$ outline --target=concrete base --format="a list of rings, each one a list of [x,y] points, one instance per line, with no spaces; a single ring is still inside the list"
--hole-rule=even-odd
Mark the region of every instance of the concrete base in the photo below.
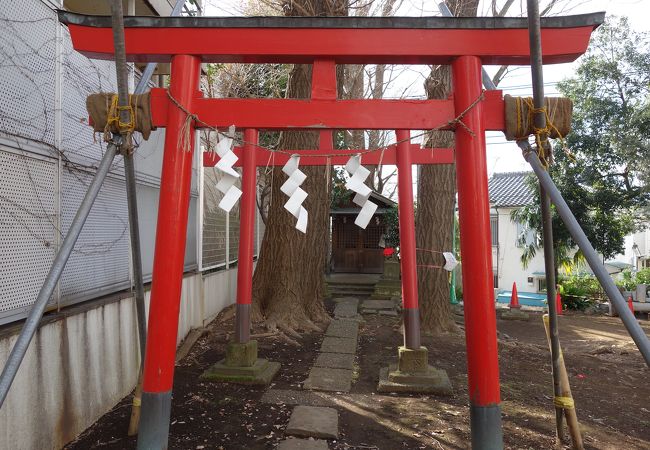
[[[226,358],[216,363],[202,374],[201,378],[205,380],[245,384],[268,385],[280,369],[280,363],[274,362],[270,362],[265,359],[258,358],[257,341],[252,340],[246,343],[238,343],[232,342],[228,344],[226,352]]]
[[[408,374],[397,370],[397,365],[393,365],[380,369],[379,380],[377,391],[384,393],[392,392],[415,393],[425,393],[441,395],[452,395],[453,391],[450,381],[445,371],[428,366],[426,371],[416,374]]]
[[[250,340],[249,342],[243,343],[230,342],[227,346],[226,352],[225,365],[232,367],[251,367],[256,363],[258,354],[257,344],[257,340]]]
[[[270,362],[267,360],[258,358],[253,366],[245,367],[238,367],[227,365],[225,359],[220,361],[212,366],[201,375],[202,379],[210,381],[227,382],[241,384],[268,385],[272,380],[279,370],[281,365],[277,362]]]
[[[520,309],[514,308],[503,312],[501,315],[501,319],[506,320],[520,320],[525,321],[529,320],[529,314],[522,311]]]
[[[409,349],[402,346],[398,350],[398,364],[392,364],[387,368],[381,368],[378,387],[378,392],[401,392],[424,393],[433,393],[443,395],[450,395],[453,393],[450,381],[445,371],[433,367],[428,364],[428,351],[426,347],[421,347],[418,349]]]

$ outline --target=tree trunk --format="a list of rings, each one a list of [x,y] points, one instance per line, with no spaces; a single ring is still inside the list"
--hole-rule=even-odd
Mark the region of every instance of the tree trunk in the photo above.
[[[279,189],[287,178],[279,166],[273,169],[269,215],[253,280],[253,320],[258,321],[264,320],[270,329],[279,328],[285,330],[310,330],[317,329],[316,323],[329,320],[323,306],[324,278],[329,237],[330,182],[331,174],[324,165],[300,168],[308,176],[301,187],[309,194],[304,203],[309,215],[306,235],[295,229],[296,219],[283,208],[288,198]],[[285,8],[286,15],[347,15],[347,8],[344,1],[327,2],[304,0],[294,1]],[[312,65],[295,65],[290,73],[287,91],[287,98],[310,98]],[[279,144],[279,149],[309,149],[318,148],[319,140],[317,132],[283,132]]]
[[[452,250],[452,236],[456,188],[455,164],[437,165],[425,165],[421,167],[418,181],[416,225],[416,242],[418,250],[417,254],[418,274],[418,289],[422,331],[435,334],[455,329],[450,303],[449,273],[443,269],[419,266],[444,265],[444,259],[441,252]],[[451,68],[447,66],[434,66],[425,83],[425,87],[428,99],[446,99],[451,91]],[[447,4],[455,16],[476,16],[478,0],[448,0]],[[453,132],[443,131],[433,131],[427,136],[426,147],[449,147],[454,145]]]

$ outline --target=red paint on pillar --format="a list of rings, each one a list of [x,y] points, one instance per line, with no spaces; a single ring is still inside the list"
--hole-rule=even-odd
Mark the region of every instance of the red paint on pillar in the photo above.
[[[396,130],[397,148],[396,154],[398,173],[398,201],[401,269],[402,275],[403,303],[405,309],[418,309],[416,254],[414,208],[413,196],[412,163],[410,148],[410,132],[406,130]]]
[[[475,135],[470,134],[464,127],[456,127],[456,162],[461,242],[464,302],[465,328],[467,351],[469,396],[473,406],[488,406],[500,403],[499,378],[491,248],[490,219],[487,176],[484,115],[483,102],[480,102],[465,114],[463,122]],[[455,108],[458,114],[466,109],[480,97],[482,91],[481,78],[481,59],[471,56],[464,56],[456,59],[452,64]]]
[[[191,182],[194,142],[191,138],[191,148],[187,151],[179,147],[179,136],[187,115],[179,109],[170,107],[168,112],[161,182],[152,282],[143,388],[145,392],[166,392],[172,389],[181,290],[183,273]],[[192,100],[198,87],[200,70],[200,58],[192,56],[180,55],[172,58],[170,92],[179,103],[190,109]],[[192,125],[190,136],[194,137]]]
[[[242,152],[242,193],[240,207],[240,232],[237,283],[237,304],[251,305],[252,299],[253,257],[254,253],[253,246],[254,241],[256,198],[256,177],[257,173],[256,162],[256,146],[258,139],[258,131],[253,129],[245,129],[244,134],[245,145]]]

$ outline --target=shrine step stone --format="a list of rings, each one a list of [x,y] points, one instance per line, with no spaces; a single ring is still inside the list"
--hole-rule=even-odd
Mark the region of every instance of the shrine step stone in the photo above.
[[[358,338],[359,323],[355,321],[345,320],[333,320],[328,327],[324,336],[345,338],[354,339]]]
[[[308,437],[330,439],[334,439],[338,438],[338,413],[336,409],[328,407],[320,407],[299,405],[294,408],[285,432],[288,435],[303,437]]]
[[[335,318],[351,318],[357,316],[358,304],[347,302],[339,302],[336,306],[334,310],[334,314]]]
[[[320,351],[323,353],[338,353],[355,354],[357,345],[357,339],[353,339],[347,338],[326,336],[323,341],[321,347]]]
[[[315,362],[313,366],[318,367],[333,368],[353,370],[354,364],[355,354],[335,353],[320,353]]]
[[[351,386],[353,374],[353,370],[319,367],[313,367],[310,372],[308,377],[303,384],[303,389],[335,392],[348,392],[351,390]]]

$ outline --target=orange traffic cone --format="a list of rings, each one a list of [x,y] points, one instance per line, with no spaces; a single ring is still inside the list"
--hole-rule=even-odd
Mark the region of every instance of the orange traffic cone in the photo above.
[[[633,314],[635,313],[633,303],[633,299],[631,295],[628,298],[627,305],[628,303],[628,307],[632,313]]]
[[[563,307],[561,299],[561,296],[559,292],[557,292],[556,297],[556,311],[558,315],[563,315]]]
[[[522,307],[519,303],[516,282],[513,282],[513,284],[511,296],[511,300],[509,306],[510,309],[518,309]]]

